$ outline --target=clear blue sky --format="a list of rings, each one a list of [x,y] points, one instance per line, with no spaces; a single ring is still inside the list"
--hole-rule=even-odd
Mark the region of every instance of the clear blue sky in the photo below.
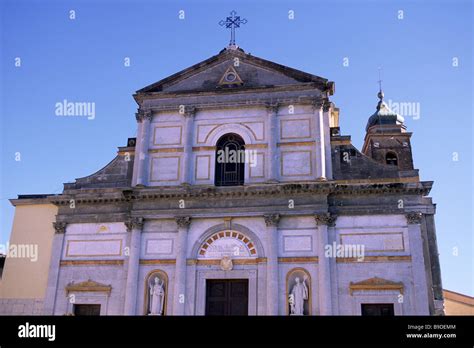
[[[385,96],[393,101],[419,103],[421,114],[418,120],[406,116],[406,125],[413,134],[414,160],[423,180],[435,180],[431,195],[437,205],[436,221],[444,287],[474,296],[473,273],[472,167],[473,147],[472,139],[473,93],[472,80],[473,10],[471,1],[216,1],[16,1],[1,1],[1,172],[0,242],[5,243],[9,237],[14,211],[8,200],[18,194],[37,193],[61,193],[63,183],[94,172],[105,165],[136,131],[134,91],[218,53],[228,42],[229,32],[216,24],[234,9],[249,21],[237,32],[237,44],[254,55],[324,77],[336,82],[336,92],[332,99],[341,110],[341,129],[343,134],[350,134],[356,147],[361,148],[367,120],[376,107],[378,67],[382,65]],[[96,102],[96,117],[93,121],[79,117],[63,118],[55,116],[55,104],[63,100]],[[69,10],[76,10],[76,20],[69,20]],[[21,57],[22,67],[14,67],[15,57]],[[131,67],[124,67],[124,57],[131,57]],[[288,10],[294,10],[295,20],[288,20]],[[185,20],[178,19],[179,10],[185,10]],[[343,57],[349,57],[349,67],[343,67]],[[15,161],[15,152],[20,152],[22,161]],[[457,57],[460,65],[453,67],[453,57]],[[453,162],[453,152],[458,152],[459,160]],[[398,19],[399,10],[403,11],[403,19]],[[453,248],[458,248],[458,256],[454,255]]]

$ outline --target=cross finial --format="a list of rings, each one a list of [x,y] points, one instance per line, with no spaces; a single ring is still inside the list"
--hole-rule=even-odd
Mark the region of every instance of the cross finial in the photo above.
[[[379,78],[378,82],[379,84],[379,88],[378,97],[382,102],[384,95],[382,88],[382,84],[381,73],[382,68],[380,66],[378,69]]]
[[[230,16],[225,18],[227,19],[225,21],[221,20],[218,25],[225,26],[228,30],[230,27],[231,31],[231,37],[230,41],[229,46],[235,46],[235,28],[239,28],[241,24],[246,24],[248,20],[244,19],[241,19],[240,16],[236,16],[237,12],[234,10],[230,12]]]

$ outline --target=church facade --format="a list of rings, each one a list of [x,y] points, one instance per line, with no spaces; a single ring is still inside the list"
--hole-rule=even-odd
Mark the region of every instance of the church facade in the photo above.
[[[443,300],[434,220],[435,206],[428,195],[433,183],[420,180],[413,163],[410,138],[402,117],[392,112],[384,102],[381,90],[375,113],[368,120],[363,148],[360,152],[352,145],[350,136],[340,135],[339,110],[329,99],[336,89],[332,81],[249,55],[233,44],[215,56],[138,91],[133,96],[138,105],[136,138],[130,138],[110,163],[96,173],[66,184],[60,195],[27,195],[11,201],[17,208],[11,242],[23,240],[19,236],[42,235],[43,264],[34,272],[44,274],[37,293],[16,295],[15,284],[28,274],[29,264],[7,258],[1,284],[0,314],[110,315],[443,315]],[[36,213],[42,208],[33,230],[21,226],[30,207]]]

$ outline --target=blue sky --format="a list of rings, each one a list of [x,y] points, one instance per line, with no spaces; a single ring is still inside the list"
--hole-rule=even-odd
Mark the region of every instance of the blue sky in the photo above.
[[[237,44],[253,55],[324,77],[336,83],[336,93],[331,99],[341,109],[340,122],[342,133],[352,135],[353,143],[361,149],[367,118],[376,110],[378,67],[383,66],[383,83],[386,99],[395,102],[411,102],[420,107],[420,117],[405,116],[407,128],[413,132],[414,163],[423,180],[435,180],[431,194],[437,206],[436,222],[444,288],[474,295],[473,273],[472,166],[473,149],[472,134],[473,98],[472,73],[472,3],[468,1],[192,1],[16,1],[1,1],[1,29],[0,142],[1,146],[0,195],[0,242],[5,243],[9,237],[14,211],[8,200],[18,194],[37,193],[61,193],[63,184],[96,171],[105,165],[136,131],[134,91],[218,53],[228,42],[230,32],[217,25],[233,8],[249,22],[237,31]],[[64,100],[96,103],[96,116],[93,121],[83,117],[55,117],[55,104]],[[124,67],[125,57],[130,57],[131,67]],[[21,58],[21,67],[15,67],[15,57]],[[69,19],[70,9],[75,11],[76,19]],[[184,10],[185,19],[179,19],[179,10]],[[294,11],[294,20],[287,18],[290,10]],[[343,66],[344,58],[348,58],[349,66]],[[18,151],[22,160],[14,161]]]

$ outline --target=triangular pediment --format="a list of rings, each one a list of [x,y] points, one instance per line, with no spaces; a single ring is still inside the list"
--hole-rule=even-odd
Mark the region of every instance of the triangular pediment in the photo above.
[[[374,290],[378,291],[383,290],[396,290],[401,292],[399,293],[403,293],[404,286],[402,282],[396,282],[389,280],[377,277],[373,277],[368,279],[357,282],[350,282],[350,287],[349,285],[351,295],[353,291],[360,290]]]
[[[69,292],[105,292],[110,293],[111,289],[112,289],[111,285],[106,285],[89,279],[89,280],[78,283],[70,282],[66,287],[66,291]]]
[[[324,90],[331,88],[330,82],[326,79],[247,54],[239,49],[224,49],[221,53],[137,91],[137,94],[150,93],[170,93],[191,92],[212,91],[219,90],[224,85],[232,85],[242,89],[253,88],[260,88],[280,86],[288,86],[302,84],[310,84],[319,89]],[[238,83],[225,83],[225,78],[233,69],[238,78]]]

